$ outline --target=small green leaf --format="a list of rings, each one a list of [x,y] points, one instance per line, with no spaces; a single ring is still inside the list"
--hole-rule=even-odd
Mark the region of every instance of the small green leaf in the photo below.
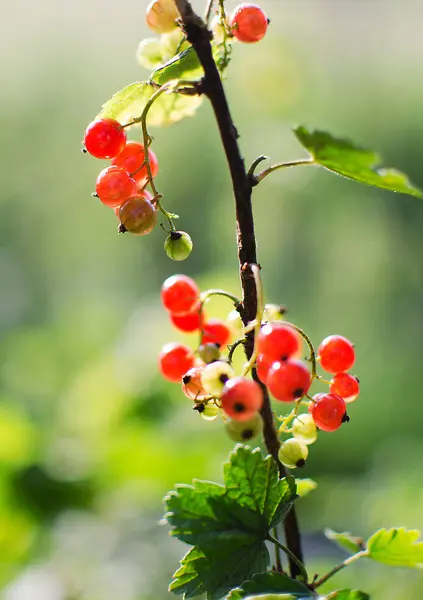
[[[359,147],[346,139],[335,138],[331,134],[318,130],[311,132],[304,127],[300,126],[293,131],[300,142],[311,155],[315,163],[333,172],[350,179],[369,185],[422,198],[422,192],[411,184],[406,175],[393,169],[376,169],[381,160],[376,153]]]
[[[370,596],[367,594],[358,590],[342,589],[344,590],[340,590],[330,593],[326,598],[321,600],[370,600]]]
[[[279,480],[277,466],[270,457],[264,458],[259,450],[240,445],[230,454],[229,461],[224,468],[224,485],[195,480],[192,485],[178,486],[175,492],[171,492],[165,499],[168,511],[165,518],[172,528],[172,535],[196,548],[183,559],[180,569],[176,572],[170,590],[176,593],[193,594],[204,588],[212,600],[219,597],[257,573],[265,571],[269,563],[269,557],[265,542],[272,527],[281,521],[296,497],[294,477]]]
[[[248,596],[247,595],[246,600],[298,600],[298,597],[295,596],[291,594],[260,594],[258,595]]]
[[[317,482],[311,479],[307,478],[297,478],[295,479],[297,495],[301,498],[307,496],[311,492],[315,490],[317,486]]]
[[[197,55],[194,49],[191,47],[178,54],[164,64],[154,70],[149,79],[160,86],[172,80],[196,80],[202,77],[204,73]]]
[[[354,536],[350,533],[346,532],[339,533],[329,528],[324,531],[326,537],[332,541],[336,543],[342,548],[352,554],[356,554],[356,553],[361,551],[365,548],[364,541],[362,538]]]
[[[240,600],[253,595],[255,596],[265,594],[290,594],[294,599],[305,598],[313,598],[314,594],[302,583],[283,574],[274,572],[268,572],[255,575],[249,580],[243,582],[241,586],[232,590],[228,595],[226,600]]]
[[[96,118],[114,118],[122,124],[128,123],[134,119],[140,117],[147,103],[156,90],[147,82],[134,82],[118,92],[104,104],[101,111]],[[193,115],[202,102],[201,96],[185,96],[175,93],[164,93],[156,100],[148,112],[147,121],[148,126],[160,126],[169,125],[178,121],[185,117]]]
[[[407,530],[403,528],[389,530],[383,529],[376,532],[367,542],[368,556],[379,562],[395,566],[421,568],[423,567],[423,541],[417,541],[420,536],[420,531],[416,530]]]

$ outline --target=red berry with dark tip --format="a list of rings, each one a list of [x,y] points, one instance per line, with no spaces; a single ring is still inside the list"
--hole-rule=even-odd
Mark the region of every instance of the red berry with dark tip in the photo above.
[[[162,348],[159,357],[159,366],[163,376],[170,381],[175,382],[180,382],[185,374],[194,367],[195,359],[194,353],[192,351],[189,347],[179,343],[169,343]]]
[[[240,42],[251,43],[260,41],[266,33],[269,21],[263,10],[257,5],[250,3],[243,3],[236,8],[232,14],[230,20],[230,25],[232,33]]]
[[[183,275],[174,275],[166,279],[162,287],[161,294],[162,303],[167,310],[174,315],[181,315],[192,312],[198,306],[200,290],[194,280],[187,276]]]
[[[148,181],[147,168],[145,162],[145,150],[143,145],[138,142],[133,141],[129,141],[121,152],[112,160],[112,164],[119,167],[124,168],[139,185],[143,185]],[[153,151],[150,148],[148,152],[151,172],[153,178],[158,174],[158,164],[157,159]]]
[[[354,402],[358,396],[360,391],[360,387],[358,379],[354,376],[348,373],[343,372],[335,374],[331,381],[330,392],[343,398],[346,403]]]
[[[274,363],[267,373],[267,385],[271,393],[275,399],[284,402],[289,402],[297,400],[307,393],[311,383],[311,376],[307,367],[302,361],[294,359],[288,359],[287,361]]]
[[[121,168],[114,166],[109,166],[101,171],[96,181],[96,192],[101,201],[106,205],[110,207],[120,206],[126,200],[138,194],[138,188],[135,180],[131,178],[128,172]]]
[[[355,361],[355,352],[354,347],[351,341],[344,337],[339,335],[331,335],[324,339],[318,349],[318,356],[320,360],[321,367],[325,370],[331,373],[337,373],[347,371],[352,367]]]
[[[217,319],[209,319],[203,326],[203,334],[201,344],[206,344],[210,343],[217,344],[221,347],[225,346],[230,340],[231,336],[231,332],[228,326],[223,322]]]
[[[300,352],[301,346],[299,337],[296,331],[292,328],[281,323],[275,322],[270,322],[262,327],[258,336],[258,351],[259,355],[264,355],[267,359],[275,361],[284,361],[296,355]]]
[[[317,427],[320,429],[328,432],[337,430],[343,423],[349,420],[346,410],[346,403],[340,396],[333,394],[327,394],[322,393],[314,395],[313,401],[309,406],[309,410]]]
[[[239,421],[248,421],[259,411],[263,403],[263,393],[258,383],[251,379],[243,377],[235,377],[227,381],[225,385],[220,399],[222,408],[227,415],[233,419]]]
[[[152,231],[157,221],[157,211],[154,205],[143,195],[138,195],[128,199],[119,206],[119,217],[121,224],[119,228],[119,232],[130,232],[136,235],[146,235]]]
[[[144,198],[148,200],[151,204],[153,198],[152,194],[148,192],[148,190],[139,191],[137,193],[136,197]],[[118,206],[113,207],[113,210],[115,214],[119,219],[120,217],[120,205]]]
[[[93,156],[100,159],[109,159],[114,157],[124,149],[126,142],[126,134],[120,123],[113,119],[106,119],[95,120],[87,126],[84,136],[84,142],[86,150]]]

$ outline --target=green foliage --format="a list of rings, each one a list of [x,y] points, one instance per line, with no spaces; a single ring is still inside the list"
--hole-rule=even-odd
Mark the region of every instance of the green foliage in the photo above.
[[[269,572],[265,573],[260,573],[252,577],[251,579],[244,582],[237,588],[233,589],[227,597],[227,600],[238,600],[255,595],[270,594],[288,594],[294,598],[302,598],[313,597],[314,595],[307,587],[300,582],[293,579],[283,574],[274,572]]]
[[[354,536],[350,532],[345,532],[339,533],[328,528],[324,532],[327,538],[335,542],[342,548],[353,554],[357,553],[364,549],[364,539]]]
[[[363,592],[357,590],[353,590],[343,589],[344,590],[339,590],[332,593],[327,596],[324,600],[370,600],[370,596]]]
[[[130,123],[134,118],[139,118],[148,102],[156,90],[151,84],[145,82],[135,82],[130,84],[115,94],[103,105],[102,109],[96,118],[113,118],[123,124]],[[148,113],[148,126],[158,126],[158,127],[172,124],[186,117],[193,115],[202,102],[201,96],[188,96],[175,93],[170,91],[157,98]]]
[[[315,163],[335,173],[358,182],[396,192],[422,197],[421,191],[411,185],[406,175],[394,169],[377,169],[380,159],[377,153],[361,148],[346,139],[336,138],[329,133],[317,130],[309,132],[305,127],[301,126],[293,130],[299,141],[311,155]]]
[[[296,488],[296,492],[299,497],[304,497],[317,488],[317,482],[309,478],[295,478]]]
[[[376,532],[367,542],[368,556],[373,559],[379,562],[394,566],[421,568],[423,567],[423,541],[417,541],[420,536],[420,531],[416,530],[407,530],[404,528],[394,528],[392,529],[382,529]]]
[[[154,70],[149,80],[159,85],[162,85],[172,80],[196,80],[200,78],[204,72],[201,65],[195,50],[191,47],[185,50]]]
[[[172,535],[185,542],[196,546],[181,560],[181,567],[176,573],[169,589],[176,594],[196,595],[199,589],[205,589],[210,599],[218,598],[256,573],[266,570],[270,560],[265,544],[270,529],[282,521],[296,497],[295,480],[291,476],[279,481],[276,463],[269,457],[263,458],[259,449],[252,450],[248,447],[239,445],[229,456],[229,462],[224,465],[224,485],[201,481],[194,481],[192,486],[178,486],[176,491],[169,494],[165,499],[168,511],[165,517],[172,528]]]

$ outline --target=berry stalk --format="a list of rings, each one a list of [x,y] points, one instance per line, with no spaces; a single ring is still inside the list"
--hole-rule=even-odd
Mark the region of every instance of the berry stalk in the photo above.
[[[236,213],[238,255],[243,296],[239,311],[245,325],[256,318],[258,297],[255,277],[250,265],[257,265],[256,245],[251,198],[252,192],[251,178],[248,176],[238,143],[238,134],[233,122],[220,75],[213,57],[210,41],[211,35],[201,18],[195,14],[189,0],[175,0],[188,40],[195,50],[204,70],[204,76],[198,90],[206,96],[212,104],[225,152],[231,176],[235,201]],[[263,435],[267,450],[272,455],[278,466],[281,477],[288,474],[278,458],[280,444],[275,426],[267,388],[258,379],[255,369],[252,370],[253,379],[262,387],[264,401],[261,413],[263,420]],[[298,560],[290,559],[290,571],[293,578],[301,573],[297,561],[303,562],[300,533],[294,506],[288,514],[284,522],[286,543],[289,550]],[[248,360],[254,353],[254,330],[247,334],[245,342],[245,350]]]

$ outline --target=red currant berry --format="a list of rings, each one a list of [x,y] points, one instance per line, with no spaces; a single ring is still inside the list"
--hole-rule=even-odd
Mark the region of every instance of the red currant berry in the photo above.
[[[271,367],[275,361],[272,360],[265,356],[266,355],[259,354],[257,358],[256,364],[256,368],[257,374],[259,378],[262,383],[266,384],[268,372]]]
[[[161,292],[161,299],[164,306],[168,311],[174,315],[180,315],[192,312],[198,306],[200,290],[194,280],[187,276],[183,275],[173,275],[164,282]]]
[[[264,36],[268,27],[269,21],[263,10],[257,5],[250,3],[243,3],[236,8],[232,14],[230,20],[230,25],[232,33],[240,42],[251,43],[260,41]]]
[[[345,337],[338,335],[331,335],[324,339],[320,345],[318,351],[321,367],[325,370],[331,373],[337,373],[347,371],[352,367],[355,361],[355,352],[353,344]]]
[[[290,402],[301,398],[308,390],[311,384],[311,376],[307,367],[301,360],[291,359],[286,361],[274,363],[267,373],[267,386],[275,399],[284,402]]]
[[[148,181],[147,168],[145,162],[145,150],[143,145],[134,141],[129,141],[124,148],[112,161],[112,165],[120,167],[126,170],[139,185],[143,185]],[[152,150],[149,150],[150,168],[153,179],[158,173],[158,164],[157,159]]]
[[[120,206],[119,217],[121,224],[119,228],[119,233],[130,232],[136,235],[145,235],[151,232],[155,225],[157,220],[157,210],[145,197],[139,195],[128,199]]]
[[[151,203],[153,199],[153,195],[146,190],[142,190],[144,191],[138,191],[136,197],[144,198],[148,200]],[[120,217],[120,205],[118,206],[113,207],[113,210],[115,214],[119,219]]]
[[[185,395],[189,398],[195,401],[199,401],[204,399],[207,395],[207,393],[204,389],[202,385],[201,380],[202,373],[204,369],[201,367],[192,367],[188,372],[183,375],[182,380],[182,390]]]
[[[233,419],[239,421],[249,421],[260,409],[263,402],[263,396],[262,391],[258,383],[250,379],[243,377],[235,377],[227,381],[220,397],[222,408],[227,415]]]
[[[227,325],[223,322],[217,319],[209,319],[203,326],[203,335],[201,343],[204,345],[210,343],[218,344],[221,348],[229,342],[231,338],[231,332]]]
[[[200,329],[200,319],[199,304],[193,312],[188,313],[181,315],[170,314],[170,318],[171,322],[175,327],[181,331],[186,332],[191,332],[196,331]]]
[[[169,343],[164,346],[159,356],[159,366],[163,376],[170,381],[175,382],[180,382],[185,374],[194,366],[195,358],[191,349],[183,344],[177,343]]]
[[[309,410],[317,427],[320,429],[328,432],[337,430],[342,424],[344,422],[349,420],[347,415],[345,402],[341,397],[334,394],[327,394],[322,393],[314,395],[313,402],[309,405]]]
[[[331,393],[340,396],[347,403],[353,402],[358,397],[360,389],[359,382],[356,377],[347,373],[338,373],[334,375],[331,381],[330,390]]]
[[[260,331],[258,338],[258,353],[265,356],[268,359],[274,362],[279,361],[284,361],[298,354],[301,348],[299,337],[295,330],[283,324],[276,322],[271,322],[263,326]]]
[[[126,140],[126,134],[120,123],[113,119],[100,119],[89,124],[84,135],[84,142],[86,150],[93,156],[100,159],[109,159],[114,157],[125,148]]]
[[[124,169],[114,166],[109,166],[101,171],[96,182],[96,192],[101,201],[106,205],[110,207],[114,207],[119,205],[129,198],[136,196],[138,193],[138,188],[136,183]]]

